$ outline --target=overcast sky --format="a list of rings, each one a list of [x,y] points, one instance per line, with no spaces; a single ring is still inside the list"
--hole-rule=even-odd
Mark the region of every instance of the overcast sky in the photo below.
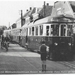
[[[10,24],[10,26],[14,23],[15,23],[18,18],[20,18],[21,14],[20,16],[20,10],[23,10],[23,14],[25,14],[26,10],[30,8],[28,7],[42,7],[42,6],[44,2],[45,1],[47,3],[49,3],[49,5],[53,5],[55,1],[59,1],[61,0],[0,0],[0,26],[4,25],[5,26],[9,27]],[[62,0],[62,1],[63,1],[64,0]]]
[[[28,7],[42,7],[44,0],[0,0],[0,26],[5,25],[8,27],[10,23],[10,25],[11,25],[16,22],[16,21],[20,16],[20,10],[23,10],[23,14],[25,14],[26,10],[30,8]],[[48,4],[53,5],[54,3],[54,1],[48,1],[46,0],[46,3],[50,3]]]

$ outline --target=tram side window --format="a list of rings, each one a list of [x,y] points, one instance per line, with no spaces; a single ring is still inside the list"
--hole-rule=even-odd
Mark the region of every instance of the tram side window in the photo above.
[[[34,35],[34,27],[32,27],[32,35]]]
[[[23,31],[23,35],[26,35],[26,29],[24,27]]]
[[[36,29],[36,35],[38,35],[38,27],[39,26],[35,27]]]
[[[49,26],[46,26],[46,35],[49,35]]]
[[[31,35],[31,28],[29,28],[29,35]]]
[[[41,25],[40,28],[40,35],[44,34],[43,33],[43,25]]]
[[[21,33],[22,35],[23,33],[23,28]]]
[[[26,28],[26,35],[28,35],[28,28]]]
[[[51,35],[53,35],[54,25],[51,25]]]
[[[51,25],[51,33],[54,37],[56,34],[56,25]]]
[[[51,34],[54,36],[59,36],[59,25],[51,25]]]

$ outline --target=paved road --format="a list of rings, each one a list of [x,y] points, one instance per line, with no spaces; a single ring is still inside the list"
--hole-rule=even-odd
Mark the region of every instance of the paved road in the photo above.
[[[9,50],[10,51],[6,52],[5,49],[0,49],[0,73],[25,73],[23,74],[27,73],[31,73],[29,74],[34,73],[42,73],[41,69],[42,71],[41,64],[40,55],[37,53],[32,52],[28,51],[24,48],[21,47],[17,44],[10,44],[9,46]],[[47,72],[45,73],[61,73],[59,72],[63,73],[70,72],[74,72],[75,74],[74,69],[75,71],[74,65],[75,61],[73,62],[58,61],[56,62],[48,60],[47,61]],[[73,68],[72,66],[73,64]]]

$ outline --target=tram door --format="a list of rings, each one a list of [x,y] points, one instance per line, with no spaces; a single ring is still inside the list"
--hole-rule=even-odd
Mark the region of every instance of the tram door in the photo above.
[[[25,38],[26,46],[28,49],[28,28],[26,28],[26,37]]]

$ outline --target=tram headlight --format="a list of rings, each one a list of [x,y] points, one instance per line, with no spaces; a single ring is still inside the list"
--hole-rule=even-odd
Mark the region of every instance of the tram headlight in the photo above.
[[[67,43],[69,44],[70,47],[71,45],[71,43]]]
[[[57,46],[59,44],[57,43],[53,43]]]

